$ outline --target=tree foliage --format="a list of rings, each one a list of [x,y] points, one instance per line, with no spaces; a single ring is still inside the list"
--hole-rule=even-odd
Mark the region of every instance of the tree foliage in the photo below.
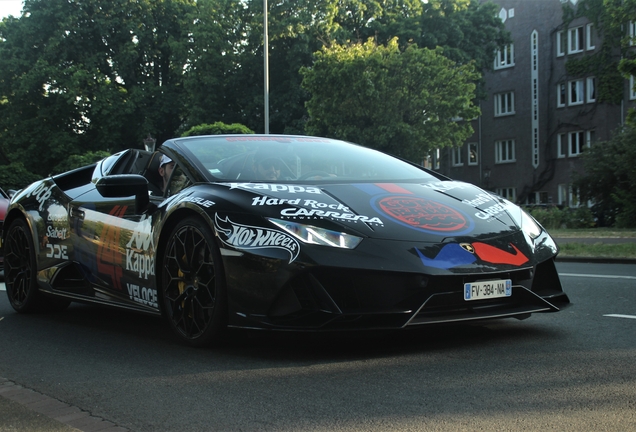
[[[396,38],[386,46],[378,45],[372,39],[365,43],[342,46],[336,44],[317,53],[314,66],[302,70],[305,88],[313,95],[307,106],[310,118],[306,128],[310,134],[328,136],[353,141],[412,160],[419,160],[431,149],[461,143],[474,132],[469,122],[451,121],[456,117],[473,118],[479,114],[479,109],[472,104],[475,88],[474,82],[478,76],[472,65],[458,65],[442,55],[442,50],[420,49],[413,45],[400,52]]]
[[[607,142],[597,143],[584,152],[584,161],[585,175],[579,175],[574,184],[579,191],[581,200],[586,201],[590,199],[593,203],[593,210],[602,225],[611,226],[615,224],[619,227],[636,227],[636,221],[636,160],[636,126],[628,125]]]
[[[181,136],[185,137],[192,136],[209,135],[232,134],[252,134],[255,132],[243,125],[234,123],[229,125],[222,122],[216,122],[212,124],[203,124],[192,127]]]
[[[25,0],[24,13],[20,17],[4,19],[0,24],[0,165],[22,162],[26,171],[46,175],[70,156],[100,151],[114,152],[127,147],[139,147],[149,133],[160,142],[201,124],[238,123],[258,132],[264,131],[263,26],[263,0]],[[475,64],[477,69],[491,67],[493,50],[507,41],[502,23],[495,17],[495,5],[472,0],[325,0],[281,0],[269,2],[270,130],[274,133],[303,133],[309,116],[305,103],[313,96],[302,84],[301,68],[312,68],[315,53],[323,47],[341,46],[374,38],[380,47],[397,37],[399,49],[408,57],[417,55],[413,45],[432,50],[462,65]],[[384,137],[395,137],[395,132],[386,131]]]

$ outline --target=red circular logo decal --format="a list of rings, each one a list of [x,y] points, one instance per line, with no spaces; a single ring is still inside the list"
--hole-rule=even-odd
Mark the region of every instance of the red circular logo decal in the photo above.
[[[452,232],[461,230],[468,227],[469,223],[465,217],[458,211],[443,204],[433,201],[415,197],[395,196],[391,196],[380,199],[377,204],[386,214],[400,222],[419,229],[442,232]]]

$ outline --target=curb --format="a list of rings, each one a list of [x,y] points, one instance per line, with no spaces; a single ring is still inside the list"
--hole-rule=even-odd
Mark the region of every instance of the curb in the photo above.
[[[93,416],[88,412],[81,409],[17,384],[4,378],[0,377],[0,417],[6,417],[1,415],[3,410],[11,410],[12,417],[10,421],[20,424],[24,429],[15,430],[32,430],[36,427],[41,430],[96,432],[128,432],[129,430],[114,424],[99,417]],[[20,405],[27,409],[18,411],[12,408],[11,404],[3,404],[2,399],[14,402],[13,407]],[[0,425],[0,429],[5,430],[1,427],[7,425]]]
[[[586,263],[609,264],[636,264],[636,259],[632,258],[620,258],[598,257],[583,257],[561,256],[557,256],[556,259],[557,262],[571,262]]]

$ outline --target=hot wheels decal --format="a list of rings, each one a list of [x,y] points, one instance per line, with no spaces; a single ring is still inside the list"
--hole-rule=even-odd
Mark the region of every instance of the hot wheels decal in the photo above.
[[[286,233],[273,229],[236,223],[232,221],[226,216],[223,220],[217,213],[215,216],[215,226],[221,241],[225,244],[240,250],[277,249],[286,251],[290,256],[289,263],[293,262],[298,256],[300,249],[300,245],[296,239]]]
[[[388,215],[395,221],[403,225],[419,230],[434,234],[445,235],[449,234],[458,235],[468,234],[472,230],[474,225],[473,221],[464,216],[461,212],[447,205],[434,201],[413,196],[386,196],[376,198],[375,203],[372,200],[372,205],[378,210]]]

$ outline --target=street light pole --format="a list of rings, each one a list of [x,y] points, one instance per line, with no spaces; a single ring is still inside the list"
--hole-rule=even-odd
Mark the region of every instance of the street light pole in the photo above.
[[[269,73],[268,44],[268,9],[267,0],[264,0],[263,4],[264,10],[264,106],[265,128],[265,134],[269,134]]]

